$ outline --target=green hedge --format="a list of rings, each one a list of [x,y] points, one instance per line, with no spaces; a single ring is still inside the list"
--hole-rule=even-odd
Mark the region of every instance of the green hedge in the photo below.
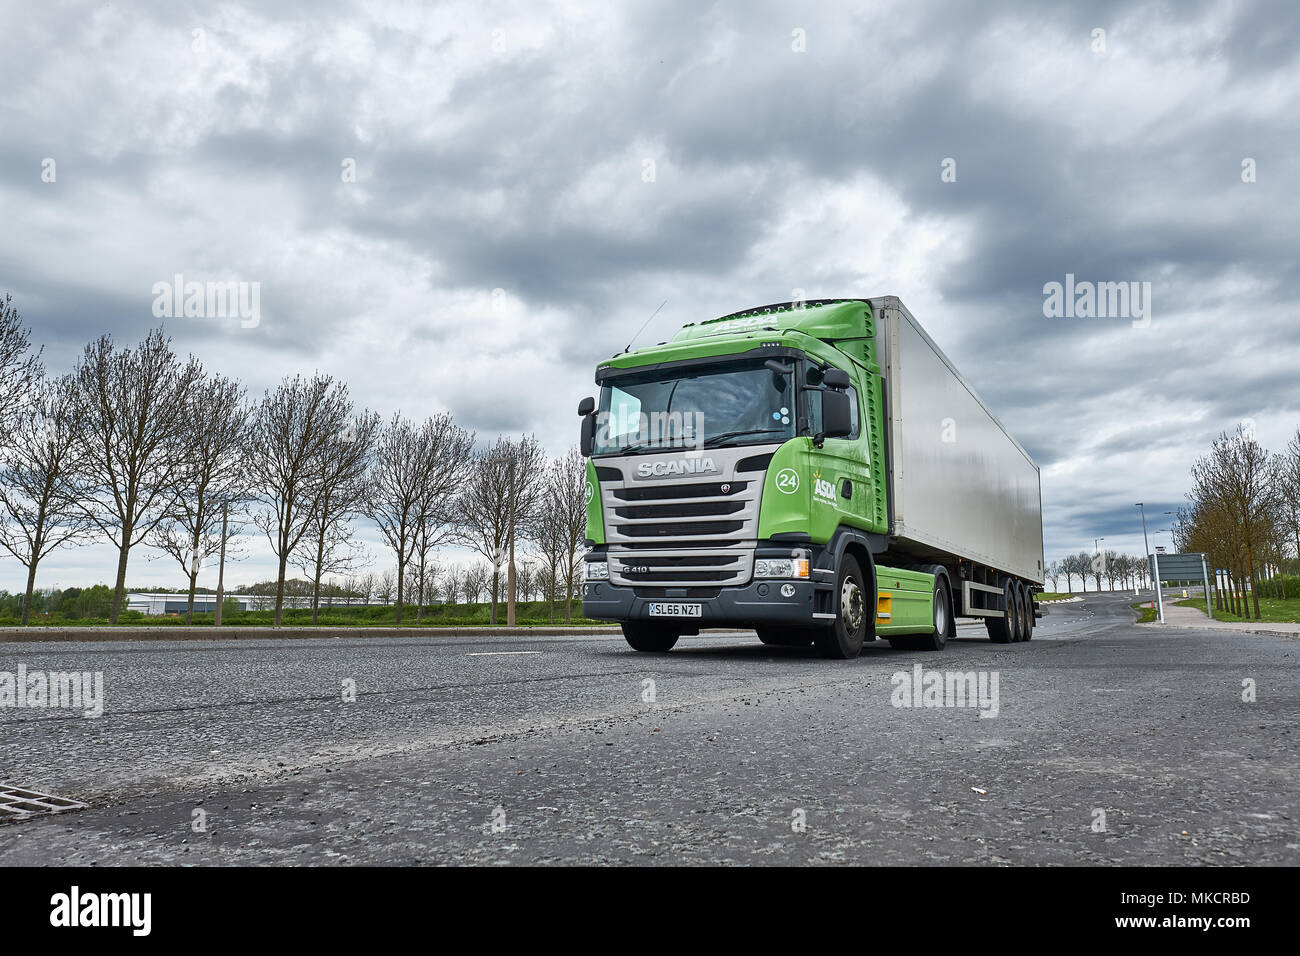
[[[321,607],[317,622],[319,626],[396,626],[396,606]],[[457,604],[425,607],[419,626],[489,626],[490,604]],[[565,625],[563,603],[556,603],[553,621],[550,606],[545,602],[519,602],[516,607],[516,625],[535,626]],[[274,622],[274,610],[227,611],[223,612],[223,626],[271,626]],[[147,616],[137,611],[122,611],[118,625],[184,626],[186,622],[184,615]],[[34,614],[31,624],[49,626],[91,626],[107,624],[107,617],[79,618],[57,613],[46,618]],[[282,626],[312,626],[311,608],[285,608],[282,615]],[[582,618],[580,601],[575,599],[571,624],[577,626],[599,625],[608,623]],[[416,605],[405,605],[402,626],[416,627]],[[213,625],[214,615],[210,612],[193,614],[193,625]],[[498,604],[497,626],[504,626],[506,613],[505,603]],[[0,614],[0,626],[17,626],[19,619]]]

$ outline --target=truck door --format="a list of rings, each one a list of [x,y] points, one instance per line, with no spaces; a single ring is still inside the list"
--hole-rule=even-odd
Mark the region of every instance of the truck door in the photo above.
[[[864,417],[859,389],[854,375],[855,384],[848,389],[854,431],[846,438],[828,438],[820,451],[814,449],[812,453],[812,526],[817,537],[833,532],[836,525],[843,523],[855,527],[871,529],[874,485],[862,439]],[[808,390],[809,432],[815,436],[821,429],[821,392]],[[811,386],[820,386],[825,366],[815,364],[810,360],[805,367],[806,383]]]

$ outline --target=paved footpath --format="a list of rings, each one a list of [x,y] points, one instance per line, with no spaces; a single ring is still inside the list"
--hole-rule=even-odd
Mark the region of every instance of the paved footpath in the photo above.
[[[1234,631],[1252,634],[1268,634],[1295,637],[1300,637],[1300,623],[1254,621],[1232,622],[1228,621],[1210,620],[1205,613],[1196,608],[1179,606],[1166,599],[1164,609],[1165,621],[1163,625],[1155,623],[1140,626],[1158,628],[1167,627],[1203,630]]]

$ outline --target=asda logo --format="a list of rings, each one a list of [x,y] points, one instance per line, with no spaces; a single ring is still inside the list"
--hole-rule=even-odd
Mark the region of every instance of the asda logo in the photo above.
[[[822,478],[819,473],[815,473],[814,477],[813,496],[817,499],[827,503],[835,503],[835,489],[833,483]]]

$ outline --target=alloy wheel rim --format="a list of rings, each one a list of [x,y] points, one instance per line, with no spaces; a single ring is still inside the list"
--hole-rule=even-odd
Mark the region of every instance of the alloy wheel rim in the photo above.
[[[851,578],[846,578],[841,591],[841,610],[843,617],[851,632],[856,633],[863,625],[863,607],[862,592]]]

